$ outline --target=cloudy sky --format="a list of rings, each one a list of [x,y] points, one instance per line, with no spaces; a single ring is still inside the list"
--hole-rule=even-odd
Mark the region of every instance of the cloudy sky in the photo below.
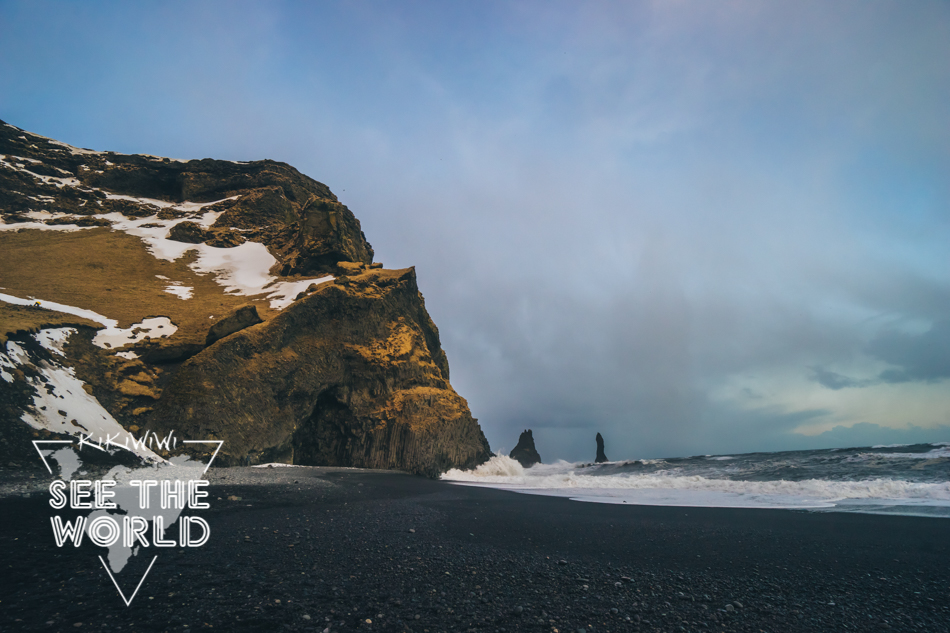
[[[943,2],[705,1],[539,2],[12,2],[0,0],[0,118],[28,130],[87,148],[188,158],[278,159],[329,185],[359,219],[386,267],[414,266],[451,364],[453,385],[467,399],[494,449],[511,449],[523,428],[532,428],[543,459],[593,459],[595,432],[604,434],[611,459],[950,440],[950,4]]]

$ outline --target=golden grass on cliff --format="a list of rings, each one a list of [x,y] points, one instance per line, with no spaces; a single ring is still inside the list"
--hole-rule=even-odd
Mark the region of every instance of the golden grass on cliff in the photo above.
[[[24,298],[33,297],[89,310],[118,321],[120,327],[128,327],[146,317],[166,316],[179,328],[173,338],[178,340],[202,342],[213,320],[208,317],[221,317],[240,304],[254,303],[265,320],[274,312],[263,298],[226,294],[211,274],[198,274],[188,266],[195,260],[193,251],[172,262],[155,258],[138,237],[103,228],[72,232],[28,230],[0,232],[0,285],[5,293]],[[44,316],[11,310],[12,306],[0,303],[0,331],[7,333],[45,323],[56,324]],[[173,281],[194,289],[192,297],[184,300],[165,290]],[[69,315],[63,322],[75,323],[81,319]]]
[[[0,346],[4,345],[10,336],[19,333],[34,333],[46,328],[82,325],[97,328],[101,325],[81,317],[29,306],[20,306],[0,302]]]

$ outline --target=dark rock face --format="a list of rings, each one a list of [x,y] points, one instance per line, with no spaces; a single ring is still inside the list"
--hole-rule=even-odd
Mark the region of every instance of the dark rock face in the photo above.
[[[529,429],[522,432],[515,448],[510,452],[509,457],[516,460],[524,467],[528,467],[541,462],[541,458],[535,447],[532,431]]]
[[[256,305],[246,304],[236,308],[230,313],[220,320],[214,323],[210,329],[206,338],[206,345],[210,345],[215,342],[229,335],[251,326],[263,322],[257,311]]]
[[[145,428],[162,433],[173,429],[192,437],[212,437],[226,441],[217,459],[232,464],[283,461],[299,464],[394,468],[432,476],[451,467],[470,468],[491,456],[488,444],[465,402],[447,382],[448,365],[439,343],[438,330],[427,314],[413,270],[376,270],[321,286],[269,321],[245,329],[217,342],[185,362],[165,388]]]
[[[210,246],[218,248],[231,248],[239,245],[247,241],[241,234],[233,230],[221,228],[212,229],[208,238],[204,243]]]
[[[67,216],[48,220],[46,224],[53,225],[61,225],[74,224],[78,226],[91,226],[106,227],[111,226],[111,222],[102,218],[96,218],[84,216]]]
[[[185,221],[175,225],[169,232],[168,239],[180,242],[194,244],[202,243],[209,238],[208,232],[195,222],[189,221]]]
[[[609,461],[605,454],[604,449],[604,442],[603,438],[599,432],[598,432],[596,436],[596,446],[597,446],[595,463],[601,463]]]
[[[205,159],[188,161],[78,149],[0,122],[0,220],[22,225],[0,232],[0,270],[6,293],[84,308],[132,329],[127,341],[96,342],[101,323],[49,310],[0,302],[0,339],[29,354],[4,358],[0,395],[0,461],[18,462],[17,455],[36,455],[29,439],[49,437],[49,428],[78,433],[86,408],[63,404],[77,419],[52,420],[33,399],[41,390],[56,391],[42,372],[54,368],[68,370],[117,425],[140,436],[145,430],[175,431],[177,437],[226,440],[216,463],[231,464],[282,461],[291,463],[401,469],[434,477],[451,467],[470,468],[489,459],[491,449],[465,401],[449,384],[449,365],[411,269],[392,271],[372,262],[373,252],[355,216],[327,187],[283,163],[268,160],[243,163]],[[116,226],[116,213],[128,218],[146,218],[137,228],[168,230],[153,238],[227,249],[255,241],[269,252],[263,293],[226,285],[221,271],[194,268],[195,248],[172,260],[159,257],[137,237]],[[41,345],[40,330],[69,326],[60,355]],[[284,284],[316,281],[290,301],[270,295]],[[149,330],[141,324],[153,317],[167,318],[175,328]],[[228,256],[237,262],[248,246]]]
[[[240,245],[246,241],[243,235],[232,229],[219,227],[206,230],[196,223],[191,221],[183,221],[174,225],[169,232],[168,239],[184,243],[195,244],[203,243],[218,248],[230,248]],[[95,221],[99,218],[87,218],[88,221]],[[55,223],[51,219],[48,224]],[[81,221],[76,223],[82,225]]]
[[[207,234],[176,227],[181,236],[172,239],[193,243],[215,240],[214,247],[234,245],[248,239],[265,244],[281,263],[281,275],[330,273],[337,261],[372,263],[373,250],[362,232],[358,218],[325,186],[284,163],[268,160],[239,163],[209,159],[180,161],[141,155],[126,155],[73,149],[0,121],[0,155],[9,156],[12,165],[23,165],[18,169],[0,169],[0,214],[6,223],[28,220],[23,215],[30,211],[64,212],[76,215],[92,215],[116,211],[128,217],[145,217],[158,213],[161,220],[175,215],[157,206],[108,197],[104,192],[168,202],[221,202],[205,209],[223,212]],[[65,187],[41,177],[77,179],[77,185]],[[239,237],[229,229],[244,229]]]

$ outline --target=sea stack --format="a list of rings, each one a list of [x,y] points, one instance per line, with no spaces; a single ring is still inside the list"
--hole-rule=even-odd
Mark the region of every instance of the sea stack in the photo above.
[[[602,435],[598,432],[596,436],[596,456],[595,463],[601,463],[609,461],[605,454],[604,449],[604,441]]]
[[[509,457],[516,460],[524,467],[528,467],[541,462],[541,458],[535,447],[532,431],[529,428],[521,433],[518,443],[514,449],[510,452]]]

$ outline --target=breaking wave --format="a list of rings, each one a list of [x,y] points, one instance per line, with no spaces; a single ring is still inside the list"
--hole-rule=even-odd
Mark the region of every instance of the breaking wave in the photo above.
[[[451,469],[442,476],[446,479],[463,480],[467,477],[472,477],[481,479],[494,478],[515,478],[524,476],[525,470],[520,463],[506,455],[494,455],[490,460],[478,466],[474,470],[468,471],[463,471],[456,469]]]
[[[567,497],[584,501],[655,505],[759,508],[798,508],[950,517],[950,443],[775,453],[620,461],[601,464],[574,463],[563,461],[524,468],[516,461],[504,455],[497,455],[473,470],[450,470],[441,477],[457,484],[487,486],[525,493]]]

